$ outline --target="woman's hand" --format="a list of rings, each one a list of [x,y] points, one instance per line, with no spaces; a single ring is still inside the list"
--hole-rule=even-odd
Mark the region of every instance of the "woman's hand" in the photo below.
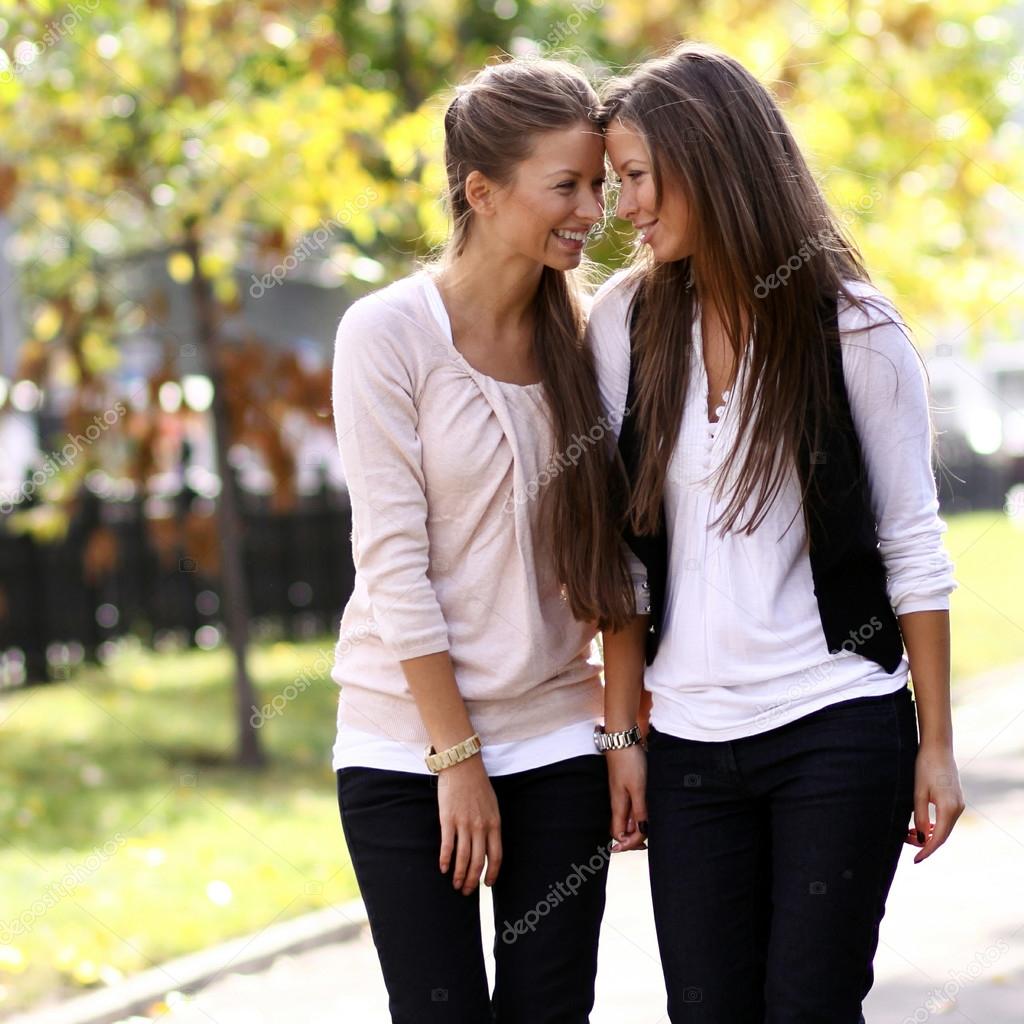
[[[614,842],[619,845],[612,845],[612,852],[646,849],[647,815],[645,798],[646,780],[646,753],[639,743],[622,749],[606,751],[612,811],[611,832]]]
[[[923,849],[914,859],[915,864],[920,863],[934,852],[945,842],[966,806],[951,745],[944,743],[930,743],[924,740],[919,747],[916,761],[914,799],[914,827],[909,829],[905,842]],[[936,807],[936,821],[932,825],[929,815],[929,803]]]
[[[441,770],[438,777],[438,803],[441,832],[441,842],[439,866],[442,873],[447,873],[454,857],[453,886],[465,895],[470,895],[477,889],[486,859],[487,870],[483,881],[489,886],[493,885],[497,877],[502,857],[499,809],[495,793],[483,765],[482,757],[478,754],[458,764]]]

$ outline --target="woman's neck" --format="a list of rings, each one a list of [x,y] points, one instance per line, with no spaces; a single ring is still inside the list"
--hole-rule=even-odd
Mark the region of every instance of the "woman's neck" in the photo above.
[[[456,315],[458,319],[474,323],[480,332],[492,338],[515,336],[532,326],[533,306],[543,267],[534,261],[519,257],[503,259],[495,257],[493,252],[485,252],[470,240],[461,254],[443,265],[437,280],[450,312]]]

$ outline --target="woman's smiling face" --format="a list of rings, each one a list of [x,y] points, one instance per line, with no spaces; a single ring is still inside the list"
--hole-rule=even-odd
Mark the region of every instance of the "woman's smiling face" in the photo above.
[[[573,127],[541,133],[534,138],[529,156],[517,165],[511,182],[506,186],[491,186],[488,224],[481,224],[494,250],[525,257],[557,270],[570,270],[579,265],[588,233],[603,216],[604,146],[601,133],[590,124],[582,123]],[[471,195],[484,187],[479,172],[472,172],[466,188]]]
[[[689,205],[681,187],[675,182],[663,180],[662,204],[658,207],[650,152],[643,137],[633,125],[616,118],[609,125],[605,134],[605,146],[613,169],[621,182],[616,216],[630,221],[640,234],[640,243],[649,245],[655,259],[661,262],[676,261],[692,255],[694,249]]]

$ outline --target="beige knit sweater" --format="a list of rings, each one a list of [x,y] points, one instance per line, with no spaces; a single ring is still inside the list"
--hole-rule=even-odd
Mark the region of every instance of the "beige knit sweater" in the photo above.
[[[600,663],[590,655],[594,626],[575,621],[561,593],[538,522],[539,495],[553,468],[553,438],[543,386],[502,383],[471,368],[434,319],[427,304],[428,289],[436,288],[427,271],[418,272],[356,302],[345,312],[337,331],[333,370],[333,404],[336,432],[352,506],[355,588],[342,617],[331,678],[341,687],[339,721],[398,740],[427,744],[428,738],[399,661],[448,650],[472,721],[483,742],[506,742],[535,736],[601,714]]]

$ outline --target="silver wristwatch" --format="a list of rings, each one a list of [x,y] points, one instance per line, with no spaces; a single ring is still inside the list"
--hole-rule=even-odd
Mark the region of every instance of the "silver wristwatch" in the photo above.
[[[599,751],[623,749],[627,747],[641,743],[642,739],[639,724],[634,724],[629,730],[607,733],[603,725],[596,725],[593,736],[595,745]]]

